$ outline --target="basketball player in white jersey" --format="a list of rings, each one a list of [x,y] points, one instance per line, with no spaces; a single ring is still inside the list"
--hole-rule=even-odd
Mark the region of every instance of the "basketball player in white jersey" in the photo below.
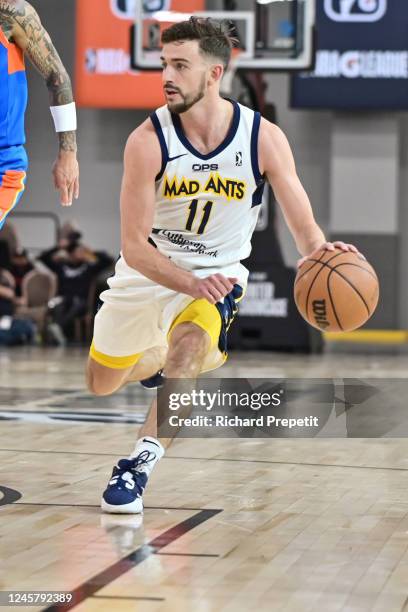
[[[130,135],[125,152],[125,164],[121,196],[122,253],[108,288],[101,296],[103,304],[96,317],[94,335],[87,370],[88,387],[95,394],[107,396],[127,383],[154,377],[163,367],[166,378],[196,378],[199,373],[219,367],[227,357],[226,332],[237,310],[236,304],[245,292],[249,271],[239,262],[248,257],[266,180],[270,182],[300,253],[305,257],[322,248],[334,250],[334,245],[356,251],[355,247],[340,242],[328,243],[314,219],[310,203],[297,175],[291,150],[281,130],[246,107],[220,97],[220,83],[231,56],[232,41],[220,25],[206,20],[192,18],[167,29],[162,38],[163,85],[167,104],[159,109]],[[102,509],[107,512],[137,513],[143,510],[142,494],[151,471],[172,440],[157,440],[156,405],[154,401],[135,448],[129,458],[119,460],[102,498]]]

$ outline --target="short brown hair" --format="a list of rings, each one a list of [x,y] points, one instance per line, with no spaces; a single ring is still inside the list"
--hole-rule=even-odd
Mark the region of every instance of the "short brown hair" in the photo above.
[[[232,49],[236,43],[235,39],[230,35],[230,26],[224,22],[216,22],[208,18],[200,18],[192,16],[189,20],[175,23],[164,31],[161,38],[162,44],[170,43],[185,40],[198,40],[200,51],[204,54],[209,55],[221,60],[225,68],[227,68],[231,58]]]

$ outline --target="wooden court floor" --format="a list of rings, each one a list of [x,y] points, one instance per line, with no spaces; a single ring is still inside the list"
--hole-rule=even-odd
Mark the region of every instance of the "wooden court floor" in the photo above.
[[[130,453],[151,396],[136,383],[111,398],[93,398],[85,391],[82,372],[86,352],[79,349],[63,350],[18,349],[0,352],[0,591],[73,591],[76,611],[216,612],[267,611],[304,612],[308,611],[397,612],[408,611],[408,456],[405,438],[361,439],[281,439],[177,440],[153,473],[145,495],[144,516],[110,516],[99,513],[99,500],[116,459]],[[235,354],[221,372],[224,377],[408,377],[408,356],[404,352],[381,354],[373,351],[365,355],[341,353],[310,357],[262,353]],[[58,610],[50,605],[23,610]]]

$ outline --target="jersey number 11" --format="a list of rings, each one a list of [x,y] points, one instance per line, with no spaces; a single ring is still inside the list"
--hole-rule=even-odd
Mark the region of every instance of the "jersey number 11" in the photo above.
[[[207,201],[203,208],[203,212],[201,220],[199,226],[197,230],[197,234],[203,234],[209,220],[214,201]],[[197,214],[198,207],[199,201],[195,198],[191,203],[189,207],[189,214],[188,219],[186,225],[186,230],[192,231],[192,227]]]

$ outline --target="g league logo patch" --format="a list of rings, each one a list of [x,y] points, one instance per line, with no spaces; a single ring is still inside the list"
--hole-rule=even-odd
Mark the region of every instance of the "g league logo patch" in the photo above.
[[[112,12],[118,17],[126,20],[134,19],[136,12],[136,8],[137,0],[110,0],[111,8]],[[171,0],[143,0],[143,13],[152,13],[160,11],[169,10],[170,8]]]
[[[381,20],[384,16],[387,10],[387,0],[324,0],[324,8],[327,16],[331,19],[338,22],[375,22]]]

